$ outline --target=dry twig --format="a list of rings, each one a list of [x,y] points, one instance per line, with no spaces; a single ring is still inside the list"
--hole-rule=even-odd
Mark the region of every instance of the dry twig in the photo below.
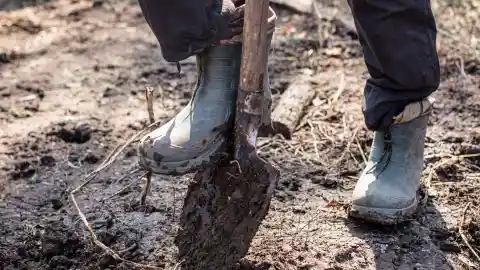
[[[145,91],[147,106],[148,115],[149,115],[150,124],[154,122],[155,122],[154,119],[153,102],[153,88],[151,87],[147,87]]]
[[[147,171],[146,175],[145,173],[146,179],[146,184],[144,189],[142,193],[140,202],[143,207],[146,203],[146,198],[150,190],[151,186],[151,181],[152,173],[151,171]]]
[[[119,255],[113,250],[104,244],[100,241],[90,225],[87,220],[86,217],[80,209],[76,201],[74,196],[74,192],[72,192],[71,195],[72,200],[76,208],[81,219],[87,228],[87,229],[90,233],[91,236],[94,243],[104,251],[115,259],[129,264],[136,267],[146,269],[161,269],[157,267],[149,265],[141,264],[128,260],[123,258]]]
[[[85,215],[80,208],[76,200],[75,195],[77,193],[88,184],[103,170],[114,162],[120,154],[125,149],[139,138],[157,127],[161,126],[161,122],[157,121],[152,123],[144,129],[140,131],[125,142],[125,143],[117,145],[97,168],[86,176],[84,182],[70,192],[70,197],[80,217],[90,234],[94,243],[108,254],[115,259],[129,264],[137,268],[150,269],[161,269],[159,267],[138,263],[122,258],[120,255],[100,241],[90,225]],[[153,110],[149,110],[150,122],[153,118]],[[150,185],[148,176],[147,179],[146,191],[147,193]],[[153,105],[146,104],[150,107]]]
[[[313,144],[315,152],[317,159],[317,160],[321,160],[317,144],[318,144],[317,138],[315,134],[313,125],[312,125],[311,121],[308,121],[308,124],[310,127],[311,134],[314,141],[313,140]]]
[[[465,221],[465,217],[468,210],[471,204],[471,202],[469,202],[465,207],[463,213],[461,223],[459,227],[459,233],[463,241],[467,246],[478,261],[480,264],[480,257],[478,253],[475,250],[469,243],[467,238],[463,230],[463,228]]]
[[[122,193],[136,183],[148,173],[149,172],[142,174],[142,175],[133,181],[132,182],[121,189],[113,194],[101,200],[103,202],[112,198]],[[130,175],[132,174],[127,174]]]
[[[336,104],[340,97],[343,93],[345,89],[346,84],[345,81],[345,73],[342,71],[339,72],[340,76],[340,77],[338,85],[337,90],[330,100],[329,101],[330,104],[329,107],[335,106],[333,105]]]
[[[361,154],[362,158],[364,162],[365,165],[366,163],[367,165],[368,161],[367,157],[357,137],[355,136],[354,138],[358,148]]]
[[[461,155],[457,156],[449,154],[442,154],[436,155],[438,156],[432,155],[428,156],[428,158],[441,157],[448,157],[448,159],[446,159],[437,164],[430,169],[429,174],[426,181],[426,187],[430,188],[431,187],[431,183],[433,179],[433,176],[436,175],[436,170],[441,167],[445,165],[450,163],[454,164],[459,162],[465,159],[470,158],[480,157],[480,153],[478,154],[471,154]]]
[[[154,120],[153,103],[153,88],[149,87],[147,87],[145,93],[146,94],[147,110],[149,115],[149,119],[151,124],[155,122]],[[152,173],[153,172],[149,171],[146,174],[146,184],[141,197],[140,203],[143,207],[146,203],[146,198],[151,188],[151,183]]]

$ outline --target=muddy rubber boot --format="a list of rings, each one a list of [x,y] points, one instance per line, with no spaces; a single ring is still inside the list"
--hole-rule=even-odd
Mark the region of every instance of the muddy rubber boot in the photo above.
[[[227,148],[227,137],[231,135],[234,122],[234,114],[239,83],[242,48],[242,36],[237,36],[231,39],[219,41],[217,45],[212,46],[201,53],[197,55],[197,70],[198,74],[197,85],[192,98],[185,108],[181,111],[168,123],[146,135],[139,143],[139,165],[157,174],[172,175],[181,175],[195,171],[201,167],[210,165]],[[269,28],[272,35],[276,17],[275,13],[270,9]],[[244,9],[243,6],[236,9]]]
[[[404,221],[415,212],[418,204],[417,192],[420,185],[420,180],[424,162],[424,144],[429,116],[434,99],[427,99],[407,105],[403,112],[397,116],[388,132],[375,132],[368,162],[353,192],[349,216],[380,224],[396,224]]]
[[[142,139],[139,145],[140,161],[141,166],[158,174],[177,175],[187,173],[204,163],[209,163],[214,154],[224,149],[225,141],[224,132],[228,132],[232,124],[239,81],[242,48],[241,44],[228,44],[211,47],[197,56],[197,68],[198,76],[196,89],[190,102],[170,121],[161,127],[153,131]]]

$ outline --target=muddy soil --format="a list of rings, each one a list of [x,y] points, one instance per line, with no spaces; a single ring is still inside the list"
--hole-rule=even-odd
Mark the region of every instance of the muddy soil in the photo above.
[[[479,264],[466,242],[479,253],[480,245],[480,175],[480,67],[477,46],[464,41],[471,36],[439,35],[439,47],[442,69],[442,83],[435,95],[437,101],[428,132],[422,205],[410,222],[393,227],[379,227],[348,219],[343,208],[368,155],[372,134],[364,128],[361,110],[361,92],[367,73],[355,33],[336,20],[324,19],[320,21],[313,15],[298,14],[279,6],[274,6],[279,18],[270,64],[272,89],[276,101],[297,74],[306,70],[312,74],[317,94],[291,141],[278,136],[259,139],[259,153],[281,169],[281,178],[270,210],[242,267],[246,269],[477,269]],[[176,65],[163,60],[157,43],[134,1],[73,1],[59,0],[0,13],[0,269],[133,269],[130,265],[115,260],[93,244],[68,195],[102,160],[110,151],[146,126],[148,119],[143,89],[149,85],[155,88],[155,117],[166,122],[189,101],[195,81],[195,58],[182,61],[182,71],[178,74]],[[79,204],[100,240],[129,260],[170,270],[177,264],[174,238],[185,192],[191,176],[175,177],[155,176],[147,207],[140,207],[139,202],[144,182],[141,172],[135,172],[137,157],[136,149],[134,144],[125,150],[115,162],[77,196]],[[435,9],[443,31],[457,31],[456,27],[469,22],[471,7],[444,5],[438,0]],[[461,240],[460,230],[467,241]]]

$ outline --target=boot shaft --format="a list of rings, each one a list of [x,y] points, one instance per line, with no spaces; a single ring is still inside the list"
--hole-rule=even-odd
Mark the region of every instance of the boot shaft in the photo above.
[[[241,34],[226,40],[221,40],[216,44],[206,49],[201,53],[197,55],[198,85],[202,88],[223,89],[228,91],[231,90],[237,90],[239,84],[242,55],[242,49],[243,35]],[[268,44],[264,49],[269,50],[271,41],[273,34],[277,17],[272,8],[269,8],[269,16],[267,23]],[[237,6],[235,13],[242,14],[243,17],[245,5]],[[266,82],[268,85],[268,78],[266,78]]]
[[[385,132],[375,132],[370,157],[362,174],[354,189],[352,196],[352,201],[349,215],[355,217],[382,224],[395,224],[406,219],[415,212],[418,204],[417,191],[420,185],[420,180],[424,162],[424,145],[429,115],[431,111],[433,100],[427,100],[417,102],[407,105],[403,112],[394,118],[394,124]]]
[[[426,135],[429,116],[434,100],[428,97],[427,99],[407,105],[403,111],[394,118],[394,123],[387,131],[383,132],[378,131],[374,133],[373,143],[370,154],[370,160],[376,163],[384,163],[383,167],[391,163],[394,166],[410,166],[404,163],[420,157],[423,161],[424,147],[424,142]]]
[[[242,49],[242,45],[238,43],[236,44],[231,44],[215,46],[209,48],[197,56],[198,83],[198,87],[208,89],[212,91],[236,91],[239,83]]]

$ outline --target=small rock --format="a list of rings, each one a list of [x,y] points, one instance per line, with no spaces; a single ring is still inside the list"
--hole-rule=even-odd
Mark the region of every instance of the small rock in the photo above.
[[[57,199],[52,199],[51,201],[53,209],[57,210],[63,207],[63,202],[62,204],[61,200]]]
[[[41,157],[40,160],[41,165],[44,166],[52,167],[54,166],[56,162],[53,156],[49,155],[45,155]]]
[[[87,142],[91,137],[92,130],[88,124],[84,124],[76,125],[70,123],[65,125],[58,130],[58,131],[53,134],[57,136],[57,137],[68,143],[76,143],[81,144]]]

